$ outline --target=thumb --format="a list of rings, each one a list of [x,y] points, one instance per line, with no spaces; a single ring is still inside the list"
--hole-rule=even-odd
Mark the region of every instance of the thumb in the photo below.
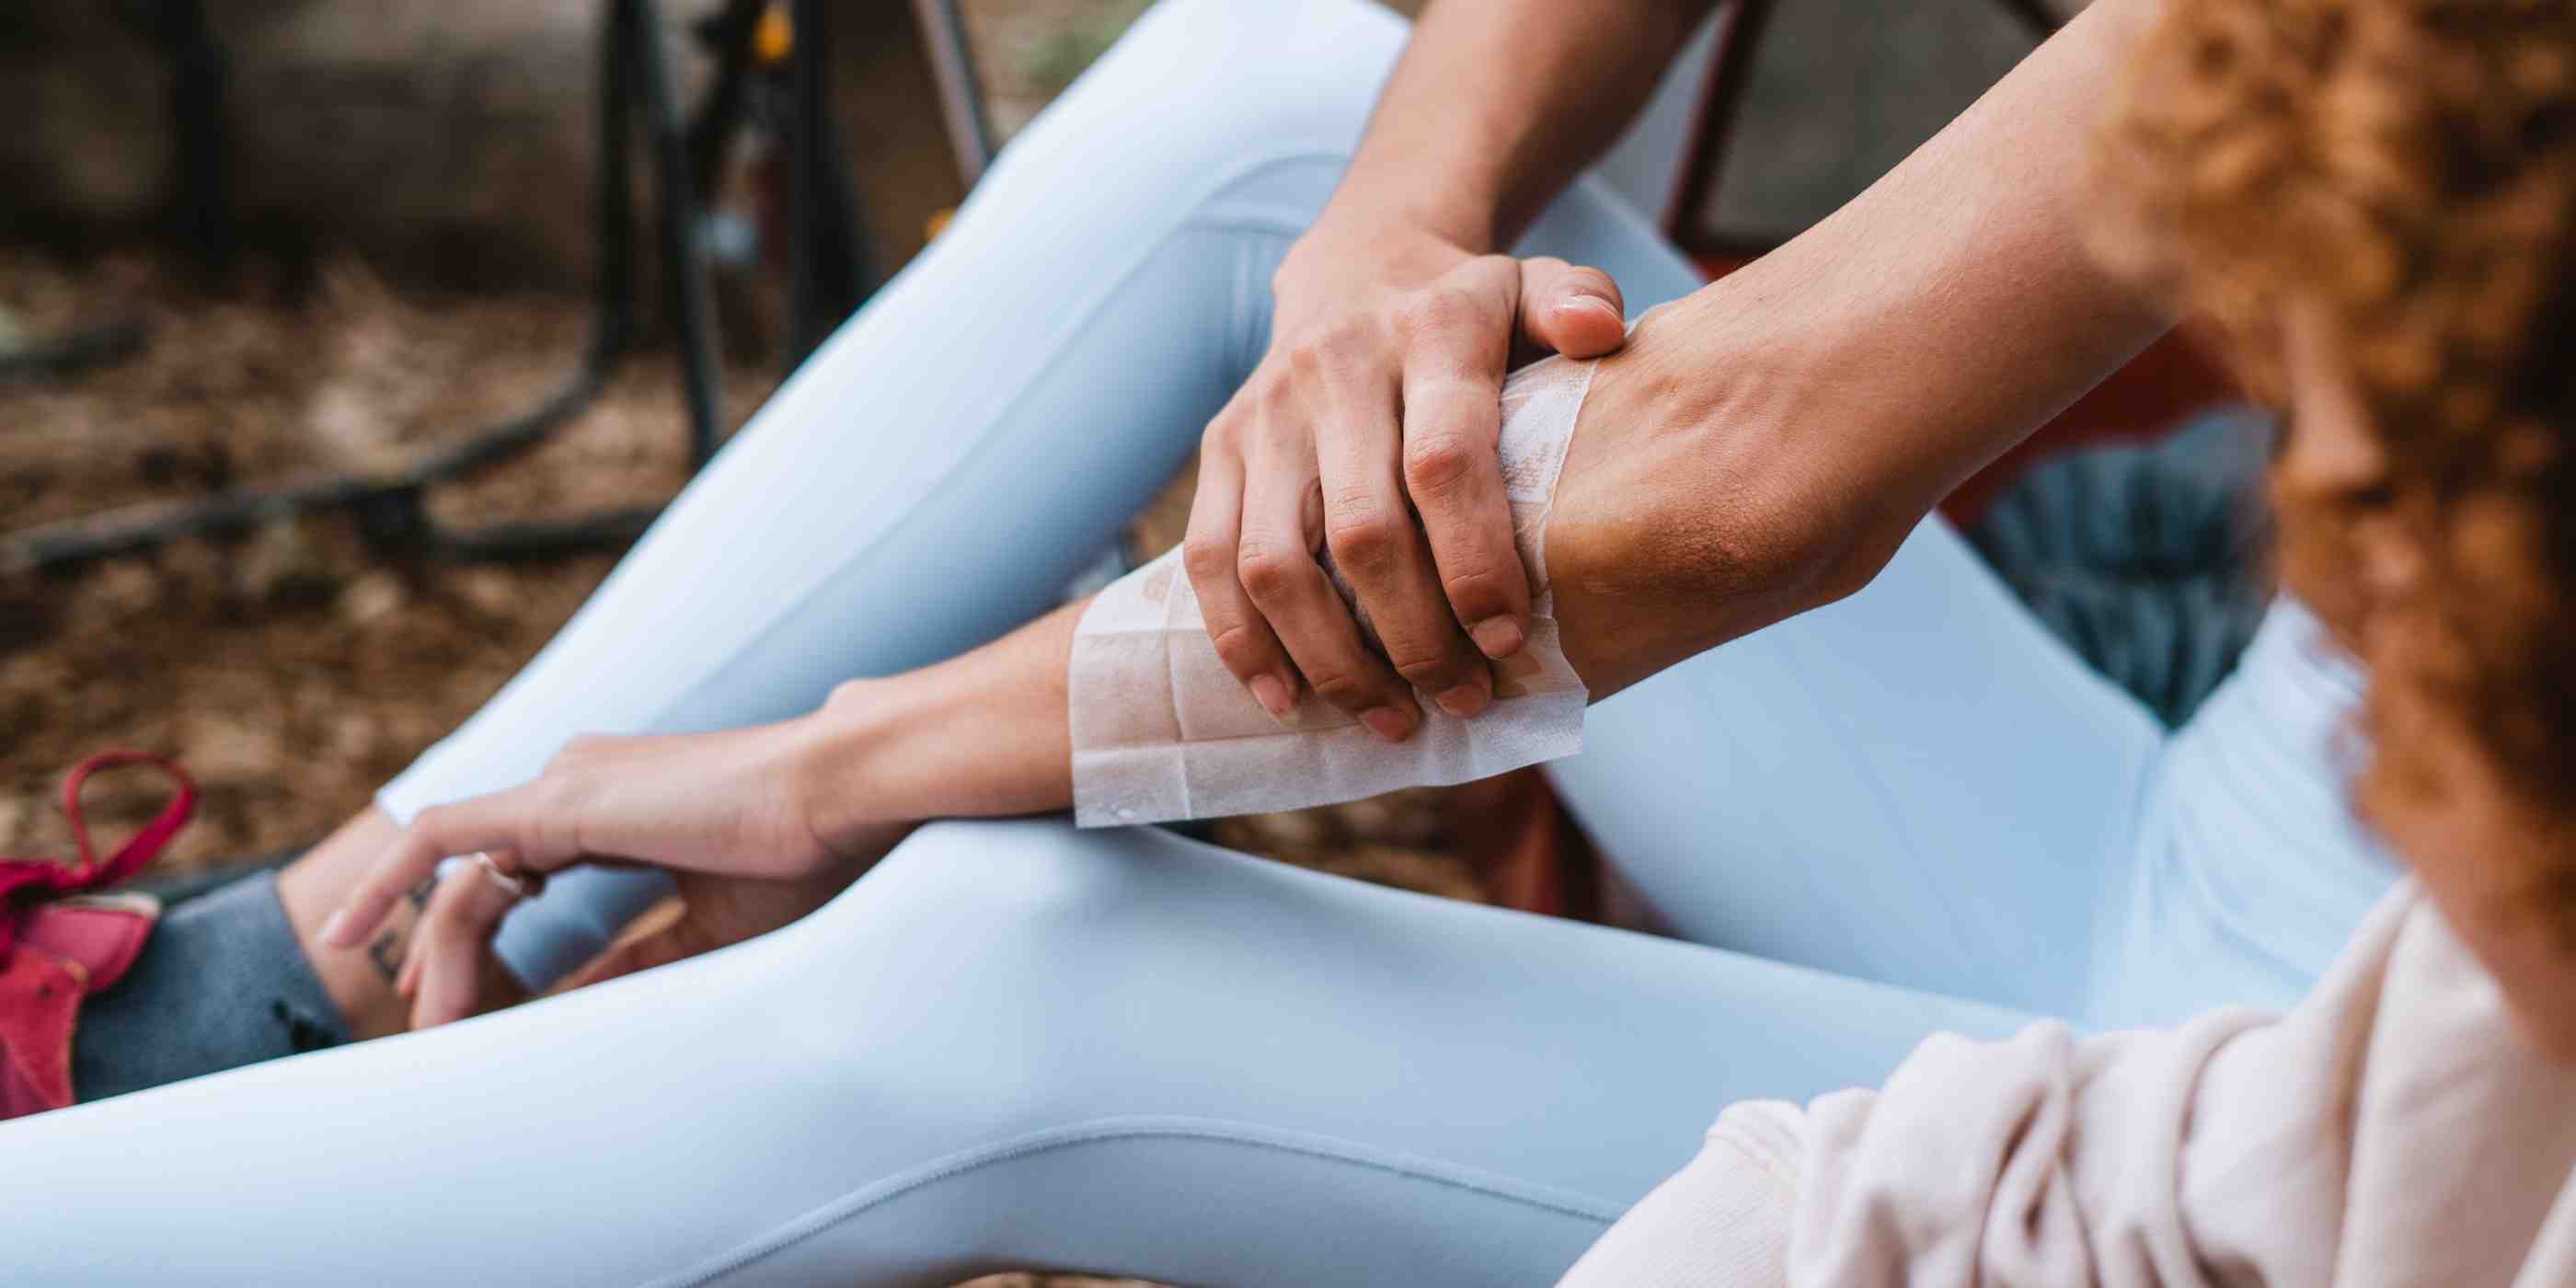
[[[1624,302],[1615,281],[1599,269],[1575,266],[1553,257],[1535,257],[1522,261],[1520,315],[1522,336],[1531,346],[1577,358],[1597,357],[1620,347],[1625,335]]]

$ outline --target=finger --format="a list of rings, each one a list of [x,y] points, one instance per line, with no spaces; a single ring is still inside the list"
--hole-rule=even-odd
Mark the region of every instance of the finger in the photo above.
[[[396,994],[407,1002],[413,999],[416,993],[421,962],[425,959],[415,946],[406,952],[394,983]]]
[[[1203,453],[1182,558],[1212,643],[1220,660],[1274,719],[1286,720],[1293,710],[1300,688],[1299,676],[1286,651],[1239,581],[1237,560],[1244,475],[1238,458],[1230,451]]]
[[[705,947],[684,921],[676,921],[644,933],[622,937],[558,987],[557,991],[569,991],[675,962],[697,954]]]
[[[1432,551],[1443,595],[1454,616],[1486,657],[1498,660],[1517,654],[1527,640],[1531,590],[1513,535],[1513,523],[1497,451],[1501,390],[1508,353],[1500,310],[1507,308],[1511,281],[1489,279],[1475,286],[1490,313],[1426,319],[1417,328],[1403,383],[1403,481]]]
[[[1419,724],[1420,713],[1409,689],[1384,659],[1364,646],[1351,614],[1312,555],[1321,543],[1323,514],[1319,480],[1313,463],[1273,453],[1248,461],[1249,476],[1260,484],[1247,490],[1237,564],[1243,586],[1315,693],[1393,743],[1406,739]]]
[[[1343,577],[1349,583],[1384,656],[1396,672],[1454,716],[1465,718],[1479,714],[1491,700],[1491,671],[1453,615],[1438,577],[1432,554],[1405,498],[1397,472],[1402,448],[1394,390],[1345,390],[1327,398],[1325,423],[1337,427],[1319,442],[1325,543]]]
[[[579,856],[565,811],[546,808],[545,779],[509,791],[423,810],[410,823],[325,923],[320,937],[327,946],[351,948],[373,932],[403,893],[429,877],[442,859],[480,851],[515,850],[524,866],[546,871]]]
[[[1522,261],[1519,312],[1521,336],[1537,348],[1577,358],[1597,357],[1618,348],[1625,339],[1625,303],[1617,286],[1607,273],[1595,268],[1576,266],[1552,257],[1535,257]]]
[[[475,1014],[480,1007],[483,964],[492,934],[518,897],[474,867],[460,866],[441,881],[414,935],[413,952],[419,963],[411,1014],[412,1029],[430,1028]]]

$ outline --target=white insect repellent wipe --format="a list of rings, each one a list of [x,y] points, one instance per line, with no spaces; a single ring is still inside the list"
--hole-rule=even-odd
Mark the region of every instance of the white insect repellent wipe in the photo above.
[[[1503,386],[1499,454],[1519,551],[1536,585],[1528,640],[1521,652],[1496,666],[1496,702],[1474,721],[1456,719],[1424,699],[1422,726],[1402,744],[1388,744],[1347,715],[1306,692],[1286,722],[1274,720],[1219,661],[1176,549],[1100,591],[1076,628],[1068,678],[1076,823],[1096,827],[1280,810],[1346,801],[1405,787],[1470,781],[1579,751],[1587,692],[1562,652],[1544,558],[1544,528],[1594,362],[1551,358],[1514,373]],[[1348,601],[1352,593],[1336,572],[1332,579]]]

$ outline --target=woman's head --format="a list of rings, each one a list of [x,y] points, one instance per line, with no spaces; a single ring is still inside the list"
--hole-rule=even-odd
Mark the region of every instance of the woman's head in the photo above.
[[[2137,217],[2121,240],[2150,250],[2189,306],[2211,318],[2252,387],[2288,410],[2272,485],[2282,519],[2281,574],[2370,668],[2356,807],[2409,858],[2461,933],[2508,989],[2535,1035],[2557,1052],[2576,1056],[2576,0],[2172,0],[2141,49],[2105,158]]]

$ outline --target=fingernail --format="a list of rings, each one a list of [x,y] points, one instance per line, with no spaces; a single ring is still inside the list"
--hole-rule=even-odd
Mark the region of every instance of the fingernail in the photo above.
[[[319,930],[319,938],[325,945],[338,948],[344,948],[350,946],[343,939],[347,914],[345,909],[335,909],[326,919]]]
[[[1525,633],[1518,623],[1507,617],[1495,617],[1479,623],[1469,632],[1479,648],[1490,660],[1501,660],[1518,652],[1525,642]]]
[[[1402,713],[1391,707],[1379,707],[1363,712],[1360,717],[1361,721],[1377,735],[1391,742],[1400,742],[1411,732],[1411,722]]]
[[[1460,719],[1470,718],[1482,710],[1485,694],[1483,689],[1472,683],[1458,685],[1437,695],[1435,701],[1440,708],[1449,714]]]
[[[1571,303],[1588,308],[1624,325],[1625,319],[1618,307],[1605,298],[1588,295],[1578,295],[1571,298]]]
[[[1274,676],[1265,674],[1256,676],[1249,682],[1249,688],[1259,704],[1275,718],[1285,719],[1291,709],[1285,685]]]

